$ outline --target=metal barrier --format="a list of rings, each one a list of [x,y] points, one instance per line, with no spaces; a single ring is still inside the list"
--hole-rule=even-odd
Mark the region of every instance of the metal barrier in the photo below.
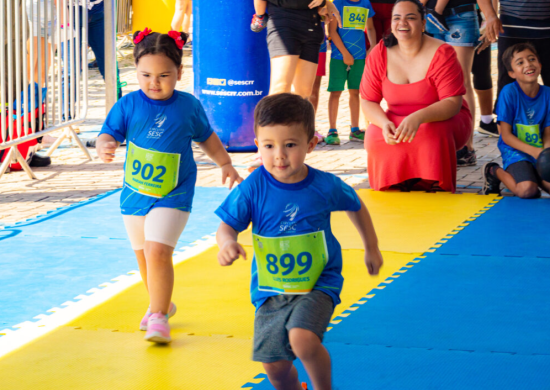
[[[88,106],[87,31],[88,19],[87,12],[83,12],[78,0],[0,0],[0,41],[3,45],[0,55],[0,98],[1,102],[0,151],[5,157],[0,167],[0,177],[5,173],[10,164],[18,162],[31,178],[36,178],[23,156],[17,146],[63,128],[63,133],[49,149],[47,155],[51,155],[67,137],[72,137],[90,161],[91,156],[76,134],[73,126],[85,120]]]

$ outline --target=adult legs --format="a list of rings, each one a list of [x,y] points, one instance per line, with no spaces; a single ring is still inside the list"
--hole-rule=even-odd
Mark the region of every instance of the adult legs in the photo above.
[[[524,39],[513,38],[503,37],[499,37],[498,42],[498,49],[497,60],[498,68],[497,91],[497,96],[495,102],[495,108],[498,101],[498,98],[503,87],[513,82],[515,80],[509,76],[506,68],[503,62],[503,55],[507,48],[512,46],[517,43],[524,42]]]
[[[314,106],[315,112],[317,111],[319,99],[320,89],[322,78],[324,76],[316,76],[314,82],[311,95],[310,94],[310,99],[309,99],[313,106]]]
[[[468,150],[473,150],[473,124],[475,120],[475,100],[473,88],[470,76],[473,62],[474,54],[474,47],[463,47],[455,46],[454,48],[457,54],[457,56],[462,68],[464,77],[464,83],[466,90],[466,94],[465,98],[468,104],[470,111],[472,115],[472,123],[471,134],[466,146],[468,147]]]
[[[105,33],[104,12],[94,14],[89,17],[88,32],[88,43],[92,50],[95,56],[98,66],[99,71],[103,78],[105,78]]]
[[[297,63],[293,80],[292,85],[295,93],[305,98],[309,98],[311,95],[314,82],[315,81],[318,64],[300,59],[299,59]]]
[[[192,10],[192,0],[176,0],[175,11],[171,24],[171,28],[176,31],[180,31],[180,28],[184,32],[188,33],[190,24],[190,18]]]
[[[331,91],[329,97],[329,123],[330,129],[337,129],[337,121],[339,105],[339,101],[342,93],[342,91]]]
[[[38,84],[38,76],[40,72],[41,87],[45,87],[46,69],[46,50],[48,50],[48,67],[51,63],[51,52],[52,45],[48,42],[46,45],[46,38],[40,38],[40,47],[41,57],[39,60],[38,53],[38,47],[39,43],[38,41],[38,37],[34,36],[34,37],[28,39],[27,44],[27,76],[30,83],[31,76],[31,71],[34,76],[34,81]],[[31,43],[33,45],[33,49],[34,57],[31,64],[30,51],[30,47]]]
[[[278,93],[291,92],[294,78],[299,59],[299,55],[285,55],[283,56],[273,57],[270,62],[271,64],[270,87],[269,95]]]
[[[534,39],[529,42],[534,44],[536,50],[542,65],[541,74],[542,79],[545,86],[550,86],[550,38],[543,39]]]
[[[355,89],[348,90],[349,94],[349,102],[351,121],[351,128],[355,128],[359,127],[360,105],[359,90]]]

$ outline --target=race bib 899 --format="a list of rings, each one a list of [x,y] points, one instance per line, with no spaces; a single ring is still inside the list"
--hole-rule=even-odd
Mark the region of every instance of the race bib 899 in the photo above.
[[[277,292],[283,294],[306,294],[312,290],[328,261],[328,254],[324,231],[300,235],[270,238],[253,234],[253,242],[258,271],[259,283],[259,290]]]
[[[543,147],[542,139],[538,123],[535,125],[528,125],[516,124],[517,133],[520,140],[530,145],[541,148]]]

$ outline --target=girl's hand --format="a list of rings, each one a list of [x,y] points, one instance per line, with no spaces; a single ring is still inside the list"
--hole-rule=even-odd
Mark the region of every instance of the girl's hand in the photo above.
[[[102,141],[98,140],[96,146],[96,151],[98,156],[103,162],[108,163],[112,162],[114,160],[116,151],[118,144],[116,141]]]
[[[380,269],[383,265],[383,258],[381,253],[378,247],[374,248],[376,249],[365,251],[365,264],[367,268],[370,275],[378,275]]]
[[[396,130],[395,133],[395,138],[397,143],[404,142],[412,142],[418,130],[418,129],[422,122],[413,114],[411,114],[404,119]]]
[[[312,0],[310,4],[307,6],[311,9],[315,8],[321,5],[322,4],[324,0]]]
[[[218,261],[221,266],[227,266],[232,265],[234,261],[236,261],[241,255],[245,261],[246,259],[246,253],[242,246],[237,242],[232,240],[228,240],[221,249],[218,254]]]
[[[222,183],[224,186],[228,177],[230,181],[229,184],[229,189],[232,189],[234,182],[241,183],[243,180],[235,169],[230,162],[221,167],[222,171]]]
[[[396,131],[396,127],[394,123],[392,122],[388,122],[383,126],[382,130],[384,139],[386,143],[390,145],[394,145],[397,144],[395,135]]]
[[[326,5],[318,10],[319,15],[324,16],[326,20],[325,21],[326,24],[330,23],[335,17],[339,28],[342,28],[342,25],[341,16],[338,10],[334,4],[331,1],[327,0]]]

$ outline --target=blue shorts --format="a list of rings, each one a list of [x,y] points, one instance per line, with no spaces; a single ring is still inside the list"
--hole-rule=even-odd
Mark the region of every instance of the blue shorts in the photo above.
[[[477,46],[480,35],[478,17],[476,11],[469,11],[445,17],[445,20],[449,28],[449,32],[441,32],[436,26],[429,22],[426,25],[426,32],[435,38],[443,41],[452,46],[469,47],[473,47]]]

